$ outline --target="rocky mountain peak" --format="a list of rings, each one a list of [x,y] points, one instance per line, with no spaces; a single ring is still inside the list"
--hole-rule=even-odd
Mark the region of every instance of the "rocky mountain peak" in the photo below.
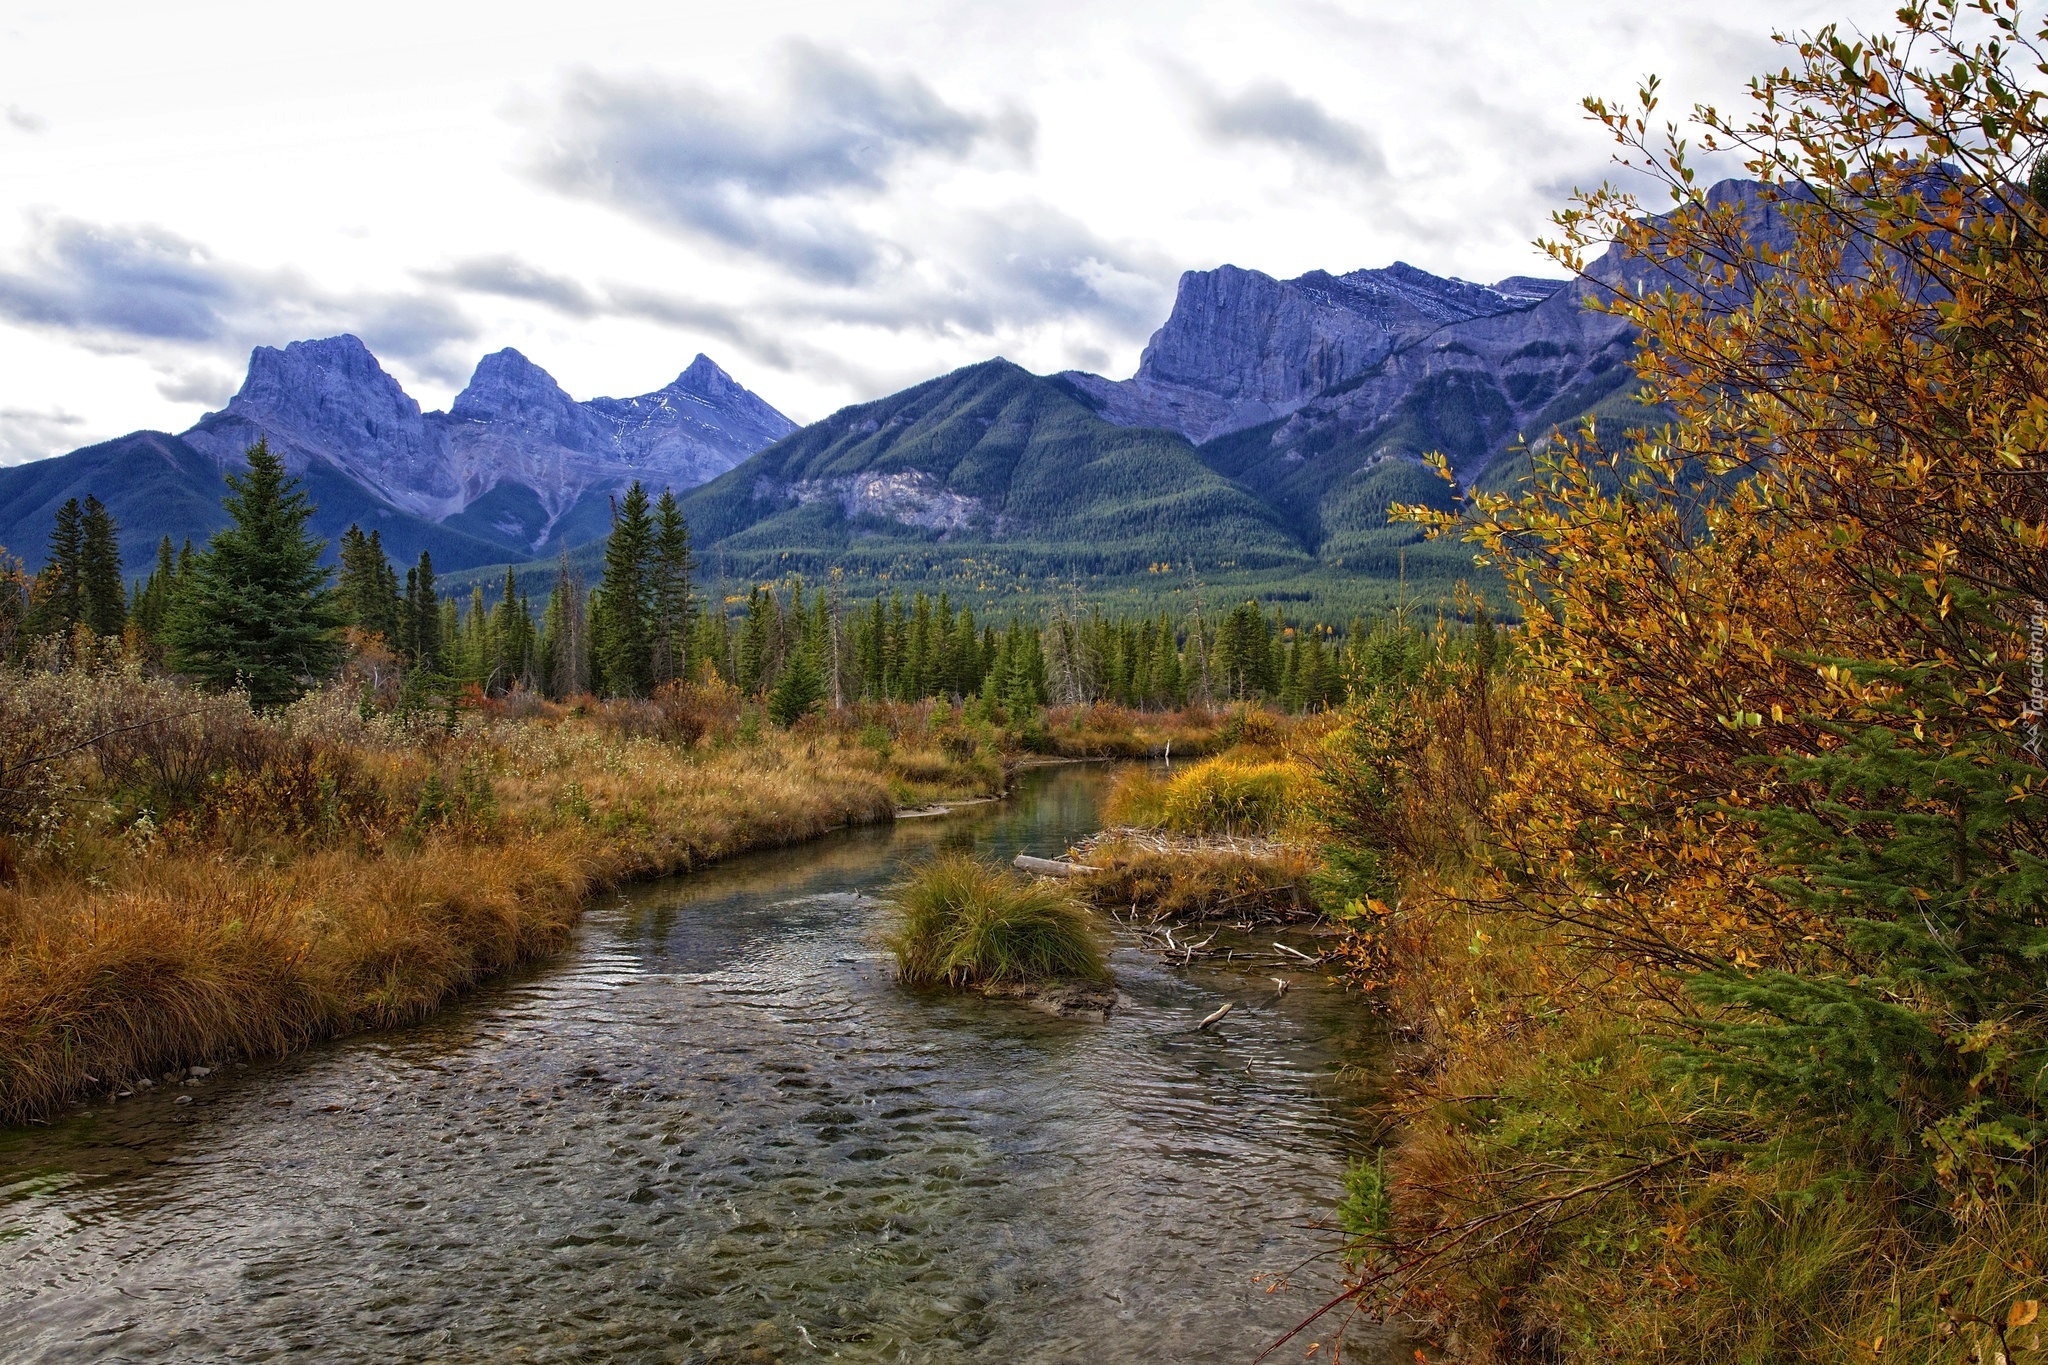
[[[386,371],[358,337],[344,334],[328,338],[292,342],[282,348],[258,347],[253,350],[244,384],[223,412],[285,416],[294,425],[320,426],[352,414],[399,423],[419,420],[420,407]]]
[[[504,420],[525,420],[537,412],[553,413],[574,406],[574,401],[547,372],[515,349],[509,347],[481,358],[468,384],[451,405],[448,415],[461,420],[483,421]]]
[[[254,349],[244,384],[224,410],[206,415],[184,438],[225,466],[238,463],[255,439],[266,438],[296,471],[316,460],[329,462],[409,511],[438,516],[459,502],[461,487],[446,464],[441,441],[424,419],[418,404],[381,365],[358,337],[347,334]]]
[[[491,424],[575,451],[600,452],[609,448],[611,435],[608,425],[564,391],[549,373],[515,349],[506,348],[481,359],[469,383],[449,409],[448,417],[457,422]]]
[[[705,354],[699,353],[668,387],[712,399],[730,398],[749,393],[743,387]]]

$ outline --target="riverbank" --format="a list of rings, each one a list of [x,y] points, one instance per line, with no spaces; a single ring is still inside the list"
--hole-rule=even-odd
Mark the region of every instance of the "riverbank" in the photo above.
[[[920,809],[995,798],[1017,751],[1010,737],[942,705],[866,707],[779,730],[724,690],[692,691],[653,701],[387,715],[365,712],[339,691],[314,694],[278,716],[256,716],[239,698],[196,695],[163,680],[119,673],[9,674],[0,684],[10,786],[19,790],[0,849],[0,1123],[31,1121],[84,1094],[115,1092],[184,1066],[285,1053],[326,1037],[416,1021],[492,974],[559,950],[589,897],[606,888]],[[1101,734],[1103,717],[1057,718],[1068,733]]]
[[[1118,932],[1104,935],[1123,993],[1111,1021],[1060,1019],[1013,1002],[905,991],[879,946],[887,890],[942,847],[1004,862],[1023,849],[1062,847],[1093,832],[1108,771],[1080,764],[1020,774],[1008,800],[938,820],[864,826],[595,896],[565,952],[487,983],[418,1024],[238,1066],[0,1136],[0,1359],[24,1365],[182,1357],[233,1360],[287,1348],[296,1358],[633,1359],[682,1354],[716,1361],[1140,1359],[1242,1365],[1339,1287],[1325,1223],[1357,1135],[1352,1087],[1376,1068],[1379,1044],[1353,998],[1309,972],[1282,998],[1263,977],[1218,961],[1168,966]],[[1354,1333],[1343,1359],[1365,1365],[1412,1361],[1409,1349],[1372,1350]],[[1238,1008],[1206,1033],[1189,1027],[1231,1000]]]

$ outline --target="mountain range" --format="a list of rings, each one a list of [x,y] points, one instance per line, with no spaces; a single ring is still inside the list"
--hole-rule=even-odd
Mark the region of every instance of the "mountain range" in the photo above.
[[[1654,417],[1635,400],[1632,329],[1586,304],[1600,292],[1668,284],[1658,267],[1611,250],[1576,280],[1515,277],[1484,285],[1437,276],[1408,265],[1282,279],[1232,265],[1183,275],[1171,312],[1127,380],[1074,371],[1042,376],[996,358],[838,412],[801,430],[701,355],[669,387],[637,398],[576,401],[516,350],[486,356],[448,412],[423,412],[353,336],[258,349],[236,398],[180,436],[146,432],[0,473],[0,541],[33,560],[62,497],[95,491],[120,521],[132,567],[161,533],[202,535],[220,522],[220,476],[262,434],[306,481],[330,539],[351,521],[379,528],[396,558],[429,549],[446,570],[540,562],[567,548],[588,565],[608,524],[611,496],[633,478],[681,490],[702,557],[739,581],[843,568],[852,586],[939,580],[985,596],[992,585],[1089,576],[1092,590],[1149,582],[1169,563],[1294,599],[1387,599],[1401,574],[1440,590],[1469,568],[1469,552],[1387,522],[1391,502],[1445,504],[1456,492],[1421,462],[1425,452],[1443,452],[1461,484],[1501,485],[1527,468],[1521,442],[1589,416],[1639,425]],[[1727,181],[1710,192],[1715,202],[1739,201],[1765,237],[1780,227],[1751,184]]]
[[[317,509],[313,528],[332,542],[351,522],[380,530],[386,547],[403,560],[431,550],[437,565],[459,568],[533,559],[605,535],[612,496],[636,479],[681,490],[694,487],[797,429],[796,425],[701,354],[667,387],[638,397],[575,401],[541,368],[511,348],[485,357],[447,412],[424,412],[356,337],[345,335],[254,350],[246,379],[229,404],[182,433],[139,432],[59,457],[0,470],[0,541],[35,564],[57,507],[67,498],[92,492],[107,503],[122,531],[124,557],[132,568],[146,564],[160,535],[202,539],[224,522],[225,473],[242,466],[247,448],[262,437],[304,482]]]

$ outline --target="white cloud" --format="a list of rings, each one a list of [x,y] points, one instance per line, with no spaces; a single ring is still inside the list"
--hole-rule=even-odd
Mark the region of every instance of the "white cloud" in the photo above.
[[[68,449],[86,439],[87,423],[85,417],[57,408],[39,410],[0,406],[0,465],[13,465],[40,458],[56,450]]]
[[[1729,0],[1707,15],[1616,0],[1489,0],[1423,9],[1386,0],[990,5],[983,0],[764,0],[752,6],[688,7],[638,0],[568,13],[538,0],[507,0],[485,25],[460,8],[365,0],[341,32],[309,12],[196,31],[171,7],[115,0],[57,11],[0,54],[13,136],[0,211],[0,398],[45,421],[15,420],[6,450],[52,453],[88,433],[188,425],[239,373],[249,346],[355,330],[427,404],[446,403],[479,354],[517,344],[580,395],[657,388],[700,348],[800,419],[999,352],[1041,371],[1077,364],[1128,374],[1183,270],[1230,262],[1282,276],[1406,261],[1475,280],[1547,270],[1531,246],[1567,187],[1599,178],[1609,147],[1577,105],[1585,93],[1628,94],[1645,71],[1664,74],[1669,102],[1737,102],[1746,76],[1775,59],[1767,34],[1838,19],[1888,23],[1882,0]]]

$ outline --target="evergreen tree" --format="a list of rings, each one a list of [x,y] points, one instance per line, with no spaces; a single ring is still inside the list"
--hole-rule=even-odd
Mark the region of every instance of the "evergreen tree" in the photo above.
[[[771,664],[772,642],[775,625],[773,618],[774,604],[769,594],[758,585],[751,593],[739,643],[736,682],[741,692],[747,695],[755,695],[766,685]]]
[[[694,563],[689,531],[673,493],[665,488],[654,509],[652,577],[650,594],[651,676],[655,685],[687,679],[689,673],[692,604],[691,581]]]
[[[1222,623],[1216,643],[1214,665],[1217,680],[1226,699],[1241,700],[1255,697],[1271,689],[1272,662],[1267,623],[1254,602],[1244,602],[1233,609]]]
[[[39,636],[67,636],[83,618],[83,512],[76,498],[67,499],[56,513],[43,569],[38,573],[31,594],[32,604],[28,620],[29,633]]]
[[[1300,699],[1299,704],[1306,711],[1326,708],[1332,701],[1328,655],[1324,645],[1322,627],[1311,625],[1298,632],[1295,663],[1297,692]]]
[[[102,638],[119,637],[126,622],[126,598],[118,540],[118,529],[106,508],[96,497],[88,495],[84,501],[81,525],[79,618]]]
[[[689,656],[695,668],[701,672],[706,672],[730,682],[734,677],[731,625],[728,609],[721,596],[714,604],[713,609],[695,613],[694,642]]]
[[[136,592],[131,618],[147,639],[153,642],[161,642],[179,577],[177,563],[169,535],[160,538],[154,568]]]
[[[560,700],[590,691],[588,633],[582,588],[564,550],[544,614],[537,669],[549,694]]]
[[[884,603],[879,593],[871,602],[859,637],[859,645],[856,656],[856,666],[861,678],[861,692],[864,699],[879,700],[886,696],[887,674],[887,637],[888,625]]]
[[[501,694],[520,684],[532,685],[534,678],[534,629],[527,600],[520,591],[513,571],[507,568],[500,599],[492,613],[490,634],[494,650],[487,673],[486,688],[496,694]]]
[[[262,439],[248,450],[246,471],[228,475],[230,494],[224,501],[232,520],[195,559],[190,580],[179,597],[168,631],[173,665],[215,688],[243,685],[259,706],[282,705],[331,672],[340,658],[337,633],[342,621],[326,587],[329,572],[318,563],[324,545],[305,531],[313,509],[304,492]]]
[[[1185,698],[1182,668],[1173,626],[1169,618],[1163,613],[1157,623],[1154,640],[1154,657],[1152,673],[1155,694],[1160,705],[1170,707],[1180,705]]]
[[[383,551],[379,534],[375,530],[367,536],[353,523],[343,534],[339,553],[340,569],[336,591],[337,605],[348,623],[395,646],[398,640],[401,604],[398,599],[396,574]]]
[[[441,615],[430,554],[423,550],[417,565],[408,570],[404,600],[398,624],[398,641],[400,654],[418,673],[431,674],[440,671],[442,648]]]
[[[599,587],[601,607],[597,618],[594,642],[605,692],[614,695],[641,696],[651,690],[654,645],[652,612],[655,531],[645,490],[636,479],[618,505],[606,543],[603,575]]]
[[[799,599],[789,614],[797,635],[791,642],[769,697],[768,707],[770,718],[777,724],[787,727],[814,711],[824,698],[824,682],[815,630],[804,628],[805,616]]]

